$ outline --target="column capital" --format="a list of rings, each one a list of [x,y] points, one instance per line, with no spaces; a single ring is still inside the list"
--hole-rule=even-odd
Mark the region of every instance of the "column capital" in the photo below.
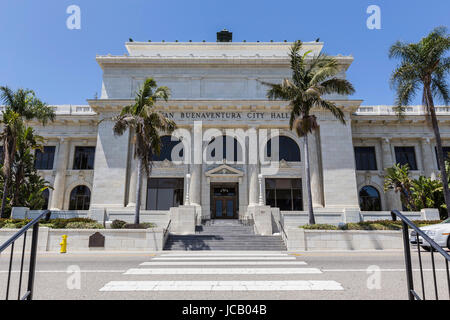
[[[424,137],[422,138],[421,139],[422,144],[423,143],[430,144],[431,140],[430,137]]]

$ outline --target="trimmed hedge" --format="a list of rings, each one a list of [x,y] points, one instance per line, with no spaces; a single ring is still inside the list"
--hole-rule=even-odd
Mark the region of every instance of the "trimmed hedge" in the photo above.
[[[47,222],[42,221],[40,225],[43,226],[55,229],[64,229],[68,228],[85,229],[89,227],[95,227],[95,229],[99,229],[99,225],[102,229],[104,227],[96,221],[88,218],[77,218],[63,219],[57,218],[59,219],[52,219]],[[20,229],[31,221],[31,219],[0,219],[0,228],[11,228]]]
[[[332,225],[324,224],[320,224],[299,226],[299,228],[307,229],[312,230],[402,230],[402,221],[380,220],[378,221],[369,221],[354,223],[349,223],[341,225],[339,227]],[[436,224],[442,222],[441,220],[432,221],[424,220],[418,220],[412,222],[419,227]]]
[[[114,220],[111,225],[111,228],[114,229],[147,229],[156,227],[156,225],[152,223],[141,223],[137,225],[135,224],[131,224],[121,220]]]

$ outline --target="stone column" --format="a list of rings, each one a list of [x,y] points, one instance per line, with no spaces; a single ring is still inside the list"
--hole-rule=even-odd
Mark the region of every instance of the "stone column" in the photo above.
[[[421,140],[421,147],[423,166],[424,175],[428,177],[432,177],[433,174],[434,176],[434,170],[437,170],[437,165],[435,168],[435,162],[433,157],[433,153],[434,151],[431,145],[430,140],[429,138],[425,138]]]
[[[258,157],[259,153],[258,146],[258,131],[254,128],[250,128],[249,141],[250,141],[248,151],[248,167],[247,174],[248,172],[249,190],[248,194],[249,202],[249,206],[254,206],[258,205],[259,201],[259,188],[258,177],[259,173],[258,162],[259,164]]]
[[[392,155],[390,140],[387,138],[381,139],[382,161],[382,169],[385,175],[385,170],[393,166],[395,162]],[[401,204],[398,198],[399,198],[397,194],[393,190],[389,190],[385,193],[386,199],[386,208],[382,208],[385,210],[401,209]]]
[[[381,140],[382,154],[382,162],[383,170],[393,166],[394,165],[394,161],[392,155],[390,141],[388,138],[385,138]]]
[[[66,170],[68,165],[69,151],[69,140],[66,138],[61,138],[59,144],[57,156],[56,167],[56,174],[54,183],[53,187],[54,189],[52,193],[51,204],[50,206],[51,210],[63,210],[65,189],[66,177]]]
[[[318,150],[319,150],[318,143],[317,133],[314,132],[308,136],[309,142],[310,165],[311,175],[311,181],[312,197],[313,207],[320,207],[320,208],[324,206],[323,199],[323,192],[322,179],[320,171],[320,164]]]
[[[190,176],[191,174],[190,185],[190,204],[192,205],[201,206],[201,190],[202,168],[202,151],[203,147],[202,134],[202,128],[200,122],[194,122],[194,126],[192,130],[192,136],[193,134],[191,149],[191,158],[192,160],[190,165],[191,169]]]

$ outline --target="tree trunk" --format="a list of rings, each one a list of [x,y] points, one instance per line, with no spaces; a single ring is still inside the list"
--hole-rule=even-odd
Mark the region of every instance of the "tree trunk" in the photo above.
[[[313,209],[312,196],[311,189],[310,168],[309,149],[308,142],[308,138],[307,133],[304,137],[304,145],[305,173],[306,181],[307,195],[308,207],[309,223],[310,225],[315,224],[315,219]]]
[[[134,223],[139,225],[140,221],[140,213],[141,201],[142,175],[142,159],[138,158],[137,178],[136,193],[136,197],[135,216]]]
[[[9,186],[11,174],[11,167],[14,160],[15,151],[16,143],[15,136],[12,141],[8,138],[4,139],[4,159],[3,163],[4,183],[3,193],[0,214],[1,218],[8,218],[5,213],[5,209],[8,191],[9,191]]]
[[[2,199],[1,210],[1,218],[8,218],[5,214],[5,205],[7,197],[8,187],[8,182],[6,178],[5,178],[4,182],[3,191]]]
[[[424,85],[424,94],[427,102],[431,117],[432,125],[436,141],[437,147],[437,156],[441,174],[441,178],[443,186],[444,196],[445,201],[447,209],[447,217],[449,217],[450,203],[450,192],[448,182],[448,178],[447,173],[445,167],[445,160],[443,153],[441,137],[435,110],[434,106],[433,97],[432,97],[430,85]]]

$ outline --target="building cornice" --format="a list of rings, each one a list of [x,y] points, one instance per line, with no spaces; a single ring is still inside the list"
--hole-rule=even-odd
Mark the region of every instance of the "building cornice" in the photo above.
[[[264,111],[268,112],[273,111],[289,111],[289,106],[288,102],[284,101],[254,100],[172,100],[165,102],[158,102],[156,105],[158,109],[166,111],[195,111],[199,112],[216,111]],[[134,103],[134,99],[99,99],[97,100],[87,100],[92,109],[98,113],[107,112],[119,112],[123,107]],[[345,112],[354,112],[361,104],[364,100],[330,100],[343,110]],[[320,111],[320,109],[316,109],[316,111]]]

